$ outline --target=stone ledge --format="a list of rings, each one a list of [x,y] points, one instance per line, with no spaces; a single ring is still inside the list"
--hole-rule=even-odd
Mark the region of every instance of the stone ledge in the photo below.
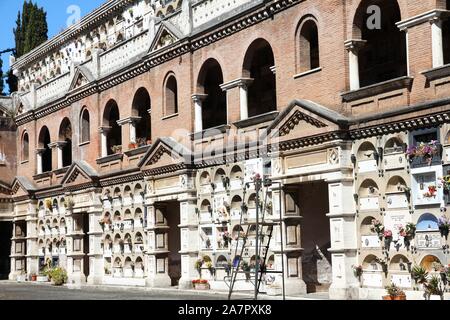
[[[412,85],[414,78],[408,76],[404,76],[372,85],[361,88],[357,90],[350,91],[342,93],[341,96],[344,102],[350,102],[361,99],[401,89],[410,89]]]
[[[110,162],[117,160],[122,160],[123,158],[123,154],[113,154],[108,156],[100,158],[99,158],[96,160],[97,164],[102,164]]]
[[[442,78],[450,76],[450,64],[448,64],[443,66],[435,68],[425,71],[421,72],[427,79],[427,81],[431,81]]]

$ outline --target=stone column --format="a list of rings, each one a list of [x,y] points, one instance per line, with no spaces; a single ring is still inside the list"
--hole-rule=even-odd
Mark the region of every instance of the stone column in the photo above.
[[[353,196],[354,190],[352,177],[343,178],[332,181],[328,180],[329,186],[329,199],[330,213],[327,215],[330,219],[331,247],[329,251],[332,255],[332,270],[333,278],[329,293],[331,299],[339,299],[346,300],[359,298],[359,282],[354,276],[352,266],[358,265],[357,246],[356,211],[355,202]]]
[[[248,118],[249,117],[248,110],[248,87],[249,87],[252,82],[253,84],[254,79],[248,78],[241,78],[225,83],[220,86],[223,91],[227,91],[234,88],[239,88],[240,106],[240,120],[244,120]],[[271,69],[273,73],[275,71]],[[229,109],[229,107],[226,108]]]
[[[181,253],[181,270],[182,276],[179,282],[179,289],[187,289],[192,288],[192,281],[199,278],[198,272],[195,268],[195,263],[198,258],[198,216],[196,212],[197,204],[197,200],[195,196],[180,203],[180,211]]]
[[[194,103],[194,132],[199,132],[203,131],[203,119],[202,106],[203,102],[207,97],[209,95],[203,94],[195,94],[191,96]]]
[[[442,27],[442,21],[440,17],[434,17],[434,18],[430,20],[432,33],[432,50],[433,64],[433,68],[435,68],[440,67],[444,65],[443,38]]]
[[[129,142],[132,143],[136,143],[137,141],[136,130],[136,126],[142,118],[137,116],[133,116],[131,117],[130,117],[117,121],[118,125],[123,126],[127,124],[129,125]]]
[[[39,274],[39,256],[38,249],[39,251],[38,244],[38,232],[37,228],[38,220],[36,209],[37,201],[31,201],[28,206],[27,231],[27,275],[35,274]]]
[[[156,206],[154,205],[149,205],[147,210],[148,214],[148,224],[146,230],[147,231],[148,243],[147,259],[148,275],[146,282],[146,286],[151,287],[171,287],[171,279],[168,273],[168,257],[169,253],[168,246],[168,227],[164,217],[164,213],[165,207],[161,205]]]
[[[105,126],[101,127],[99,129],[101,136],[101,156],[102,158],[107,156],[108,154],[108,147],[107,141],[108,137],[108,133],[111,129],[111,127]]]
[[[42,148],[40,148],[36,149],[37,160],[36,163],[36,173],[38,174],[42,174],[43,172],[43,168],[42,161],[43,153],[44,153],[46,149]]]
[[[103,206],[100,200],[102,193],[101,189],[91,191],[91,207],[88,212],[89,216],[89,224],[90,228],[89,232],[90,250],[89,255],[90,259],[90,263],[89,274],[87,278],[87,283],[97,285],[102,284],[103,280],[104,270],[104,264],[103,253],[101,245],[103,236],[103,231],[99,222],[102,217],[103,213]]]
[[[351,91],[360,89],[359,67],[358,52],[363,46],[366,42],[365,40],[357,40],[351,39],[353,40],[348,40],[344,42],[345,47],[348,51],[349,55],[349,69],[350,89]]]
[[[63,167],[63,149],[67,142],[63,141],[59,141],[61,142],[57,142],[49,144],[49,146],[51,149],[55,149],[56,147],[57,155],[57,169],[62,169]]]

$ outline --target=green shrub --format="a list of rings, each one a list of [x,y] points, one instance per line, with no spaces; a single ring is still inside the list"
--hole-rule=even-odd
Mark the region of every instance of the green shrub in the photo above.
[[[63,268],[58,267],[51,269],[48,273],[50,278],[55,286],[60,286],[67,282],[67,273]]]

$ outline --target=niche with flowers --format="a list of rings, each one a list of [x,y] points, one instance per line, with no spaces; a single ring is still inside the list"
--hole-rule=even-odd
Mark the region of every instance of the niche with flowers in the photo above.
[[[364,218],[361,224],[360,230],[361,238],[361,247],[364,248],[379,248],[381,244],[380,238],[379,236],[372,227],[372,223],[375,219],[374,217],[370,216],[365,218]]]
[[[368,287],[382,287],[383,283],[382,266],[378,262],[378,258],[374,255],[369,255],[365,257],[362,265],[363,269],[362,278],[361,276],[362,285]]]
[[[443,189],[440,185],[440,181],[438,181],[438,177],[442,177],[442,167],[438,167],[438,168],[430,170],[429,168],[423,168],[417,169],[412,172],[412,200],[415,206],[433,205],[440,204],[443,199]]]
[[[391,260],[389,265],[389,269],[391,276],[391,282],[399,287],[404,288],[410,288],[412,285],[411,273],[410,275],[412,265],[408,258],[403,255],[399,254],[394,256]]]
[[[423,213],[419,218],[416,227],[416,243],[418,248],[423,249],[441,249],[441,236],[439,230],[439,222],[438,218],[434,215],[430,213]]]

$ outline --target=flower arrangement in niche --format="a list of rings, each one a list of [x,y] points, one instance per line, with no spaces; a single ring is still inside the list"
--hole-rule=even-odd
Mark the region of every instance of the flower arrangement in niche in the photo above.
[[[445,215],[444,215],[439,218],[438,223],[439,230],[441,234],[441,236],[445,237],[447,241],[448,237],[450,228],[450,222],[449,218]]]
[[[427,165],[431,165],[433,156],[437,155],[439,152],[439,148],[437,140],[433,140],[428,143],[421,142],[419,145],[415,146],[409,147],[406,152],[410,159],[411,160],[416,157],[421,157],[429,164]]]
[[[402,237],[403,237],[405,247],[406,247],[408,251],[409,251],[411,240],[414,239],[416,232],[416,225],[413,223],[408,223],[405,228],[401,227],[400,227],[399,231],[399,235]]]
[[[360,265],[356,265],[358,266],[353,265],[352,267],[354,275],[354,276],[360,280],[361,277],[363,272],[363,267]]]
[[[423,194],[424,197],[429,198],[433,198],[433,197],[435,198],[437,194],[437,189],[436,185],[429,185],[428,187],[428,191]]]
[[[377,233],[380,239],[381,240],[384,235],[384,232],[385,228],[381,222],[382,221],[376,220],[378,219],[373,219],[372,221],[371,228],[370,230],[375,233]]]
[[[388,252],[390,249],[390,248],[393,238],[393,234],[391,230],[385,230],[383,235],[384,237],[385,248]]]

